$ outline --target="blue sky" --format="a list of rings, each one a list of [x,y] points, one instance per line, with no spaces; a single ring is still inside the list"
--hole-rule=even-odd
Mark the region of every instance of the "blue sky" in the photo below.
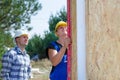
[[[61,10],[64,6],[66,9],[67,5],[67,0],[39,0],[42,5],[42,9],[39,11],[37,15],[33,16],[32,15],[31,22],[30,26],[34,26],[35,27],[31,30],[33,31],[30,31],[31,36],[35,35],[33,34],[41,35],[41,37],[44,33],[44,31],[48,31],[49,29],[48,28],[49,24],[48,26],[48,20],[51,14],[55,14],[60,11],[60,8]]]

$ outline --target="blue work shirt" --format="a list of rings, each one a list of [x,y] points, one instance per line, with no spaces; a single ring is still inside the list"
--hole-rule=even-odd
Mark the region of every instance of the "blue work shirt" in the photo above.
[[[52,69],[50,73],[50,80],[67,80],[67,53],[65,53],[61,61],[58,65],[52,67]],[[57,50],[58,53],[59,51],[62,46],[62,45],[56,42],[51,42],[49,46],[48,45],[48,49],[53,49]]]
[[[2,66],[1,75],[3,80],[28,80],[30,77],[31,69],[30,62],[30,58],[28,54],[27,55],[26,51],[22,52],[19,47],[17,47],[17,46],[13,48],[8,51],[3,55],[2,62]]]

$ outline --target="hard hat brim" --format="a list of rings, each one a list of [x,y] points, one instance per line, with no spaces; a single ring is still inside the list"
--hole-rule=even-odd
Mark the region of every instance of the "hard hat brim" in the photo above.
[[[67,23],[63,21],[61,21],[57,23],[55,29],[55,33],[59,27],[67,27]]]

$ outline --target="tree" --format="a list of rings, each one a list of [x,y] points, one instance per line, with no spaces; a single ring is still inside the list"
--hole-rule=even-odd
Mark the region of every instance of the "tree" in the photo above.
[[[13,47],[9,44],[12,44],[13,46],[13,41],[11,41],[10,37],[12,38],[10,31],[12,30],[13,31],[19,28],[24,27],[28,29],[29,30],[33,29],[29,26],[26,26],[24,25],[30,23],[31,16],[37,14],[37,11],[41,9],[42,7],[40,3],[39,4],[38,0],[1,0],[0,3],[0,33],[1,39],[0,46],[0,50],[4,50],[2,46],[3,46],[3,45],[8,47],[9,46]]]
[[[11,46],[15,45],[13,44],[13,40],[12,37],[9,32],[3,32],[1,29],[0,31],[0,63],[1,61],[2,56],[5,52],[6,51],[10,48],[11,48]],[[1,63],[0,65],[0,70],[1,68]]]
[[[12,35],[11,37],[10,33],[5,32],[7,33],[5,33],[1,31],[0,32],[0,39],[1,37],[0,42],[0,56],[7,50],[9,50],[7,49],[14,45],[12,42],[13,42]],[[1,56],[0,58],[1,60]]]
[[[29,41],[28,46],[27,45],[26,50],[28,51],[28,55],[29,53],[31,57],[35,54],[39,54],[41,57],[40,53],[42,53],[43,45],[43,41],[40,35],[39,36],[35,34]]]
[[[67,20],[67,14],[65,8],[64,8],[60,10],[61,11],[55,14],[57,15],[54,15],[52,14],[49,19],[48,24],[49,22],[49,28],[50,32],[54,32],[56,24],[57,24],[57,22],[61,21],[61,20],[66,22]]]
[[[11,35],[10,31],[13,31],[17,29],[23,28],[23,27],[27,29],[27,30],[31,30],[32,28],[32,27],[26,25],[30,23],[31,17],[32,15],[36,15],[38,10],[41,10],[42,6],[41,5],[38,1],[39,0],[0,0],[0,39],[1,37],[0,42],[0,60],[2,55],[6,50],[5,48],[10,47],[10,48],[13,47],[14,44],[13,43],[12,35]]]
[[[39,55],[39,59],[42,59],[47,57],[46,53],[46,49],[48,45],[51,41],[53,41],[57,40],[57,38],[55,34],[54,33],[54,29],[57,22],[61,20],[66,21],[67,20],[66,13],[65,9],[63,7],[62,11],[61,9],[59,13],[56,13],[56,15],[51,15],[49,19],[49,25],[50,33],[49,31],[45,31],[44,34],[44,35],[42,38],[39,34],[39,37],[38,35],[34,35],[29,41],[28,46],[26,48],[28,52],[31,56],[35,54],[36,53],[40,54]]]
[[[1,0],[0,3],[0,26],[1,30],[6,31],[10,31],[8,30],[14,29],[12,30],[17,29],[23,27],[23,26],[29,30],[31,30],[31,27],[24,24],[29,24],[31,19],[31,16],[36,14],[38,10],[40,10],[42,7],[40,3],[39,4],[38,0]]]
[[[30,39],[28,44],[26,48],[26,49],[28,52],[28,54],[32,57],[37,54],[39,55],[39,59],[46,58],[47,57],[46,54],[46,50],[47,46],[51,40],[56,40],[57,39],[54,34],[55,33],[50,33],[47,31],[43,32],[45,33],[44,36],[44,37],[39,36],[41,35],[36,35],[36,34]]]

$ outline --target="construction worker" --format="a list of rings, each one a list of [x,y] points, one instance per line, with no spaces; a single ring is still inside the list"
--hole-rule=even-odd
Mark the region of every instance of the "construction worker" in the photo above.
[[[3,55],[2,60],[2,68],[1,72],[2,80],[29,80],[31,72],[30,59],[29,55],[27,54],[25,48],[28,43],[29,35],[25,30],[18,30],[15,32],[14,41],[16,45],[14,48],[12,48]]]
[[[48,56],[52,64],[52,69],[50,73],[50,80],[67,80],[67,50],[68,46],[71,42],[71,41],[67,34],[67,23],[63,21],[59,21],[56,25],[55,29],[55,33],[58,38],[58,39],[57,41],[53,41],[48,45],[47,50]]]

